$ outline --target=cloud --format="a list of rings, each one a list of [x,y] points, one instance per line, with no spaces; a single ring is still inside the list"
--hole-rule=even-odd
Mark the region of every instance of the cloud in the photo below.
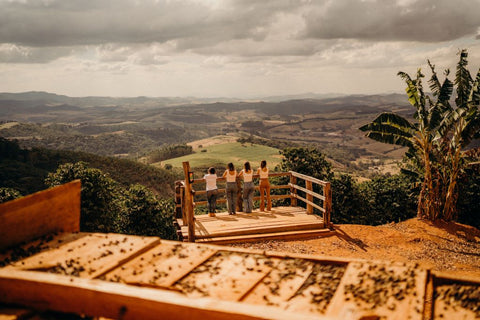
[[[38,48],[26,47],[14,44],[8,43],[0,44],[0,62],[9,63],[46,63],[57,59],[66,55],[68,55],[72,52],[72,48],[58,47],[53,47]]]
[[[469,35],[473,37],[480,25],[480,0],[411,0],[407,1],[389,0],[372,0],[368,1],[348,0],[331,0],[320,6],[312,5],[305,15],[306,27],[303,38],[334,39],[344,38],[364,40],[389,41],[409,41],[432,42],[449,41]]]

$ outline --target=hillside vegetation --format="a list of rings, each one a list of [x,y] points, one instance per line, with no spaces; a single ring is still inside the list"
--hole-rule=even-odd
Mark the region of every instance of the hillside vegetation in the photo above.
[[[42,148],[35,148],[30,150],[22,149],[17,143],[0,138],[0,187],[6,187],[15,189],[24,195],[45,189],[47,187],[44,182],[48,174],[55,171],[59,165],[67,163],[75,163],[81,161],[86,162],[91,167],[99,169],[124,186],[128,186],[132,184],[140,184],[145,186],[152,190],[161,197],[171,197],[173,194],[173,185],[175,178],[172,173],[164,169],[146,165],[135,161],[95,155],[90,153],[46,149]]]

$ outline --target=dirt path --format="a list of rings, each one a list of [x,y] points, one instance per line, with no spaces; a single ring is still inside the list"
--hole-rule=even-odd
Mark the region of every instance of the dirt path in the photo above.
[[[454,271],[459,274],[464,274],[480,276],[480,230],[470,226],[454,223],[437,222],[433,223],[428,221],[413,219],[402,222],[378,226],[348,225],[335,225],[336,234],[328,237],[307,240],[285,241],[268,241],[255,243],[237,244],[231,246],[284,252],[367,259],[417,262],[426,267],[441,271]]]

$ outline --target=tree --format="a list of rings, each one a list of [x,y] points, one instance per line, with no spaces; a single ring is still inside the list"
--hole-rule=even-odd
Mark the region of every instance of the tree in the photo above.
[[[327,181],[333,178],[332,165],[326,160],[325,155],[321,153],[318,149],[310,147],[294,147],[285,149],[279,152],[283,157],[280,166],[280,171],[292,171],[311,176],[318,179]]]
[[[126,221],[126,233],[138,235],[158,236],[164,239],[169,239],[176,240],[176,231],[173,222],[174,220],[173,215],[175,211],[175,205],[172,199],[168,200],[158,200],[152,192],[142,185],[137,184],[130,186],[125,197]]]
[[[467,54],[466,50],[461,50],[454,84],[448,79],[449,71],[445,70],[445,80],[441,83],[435,70],[435,66],[428,62],[432,75],[429,81],[432,96],[425,94],[422,82],[423,75],[420,68],[417,72],[415,80],[402,71],[397,74],[408,84],[406,90],[410,104],[416,109],[413,118],[417,121],[413,124],[406,119],[393,113],[382,113],[372,122],[359,129],[367,132],[366,136],[377,141],[408,147],[404,170],[416,175],[422,181],[417,208],[417,216],[434,220],[438,218],[443,218],[449,220],[455,217],[456,211],[456,202],[458,198],[458,180],[468,163],[467,159],[464,155],[464,150],[474,138],[479,138],[480,122],[480,115],[478,109],[480,98],[480,69],[474,82],[467,68]],[[450,100],[455,85],[457,96],[455,100],[456,107],[451,107]]]
[[[90,168],[83,162],[78,162],[74,164],[70,163],[59,166],[56,172],[49,174],[46,180],[46,184],[51,187],[63,184],[77,179],[81,180],[82,187],[81,192],[81,209],[80,230],[87,232],[124,232],[123,228],[125,217],[122,206],[122,202],[124,199],[120,185],[115,181],[98,169]]]

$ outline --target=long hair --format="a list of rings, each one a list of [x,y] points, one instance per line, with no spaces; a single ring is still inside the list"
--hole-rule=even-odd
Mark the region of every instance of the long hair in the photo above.
[[[266,167],[267,163],[266,160],[262,160],[261,163],[261,165],[260,165],[262,169]]]
[[[234,171],[235,170],[234,167],[233,163],[229,162],[227,166],[229,171]]]
[[[244,168],[246,172],[252,171],[251,170],[251,166],[249,162],[248,161],[244,163]]]

